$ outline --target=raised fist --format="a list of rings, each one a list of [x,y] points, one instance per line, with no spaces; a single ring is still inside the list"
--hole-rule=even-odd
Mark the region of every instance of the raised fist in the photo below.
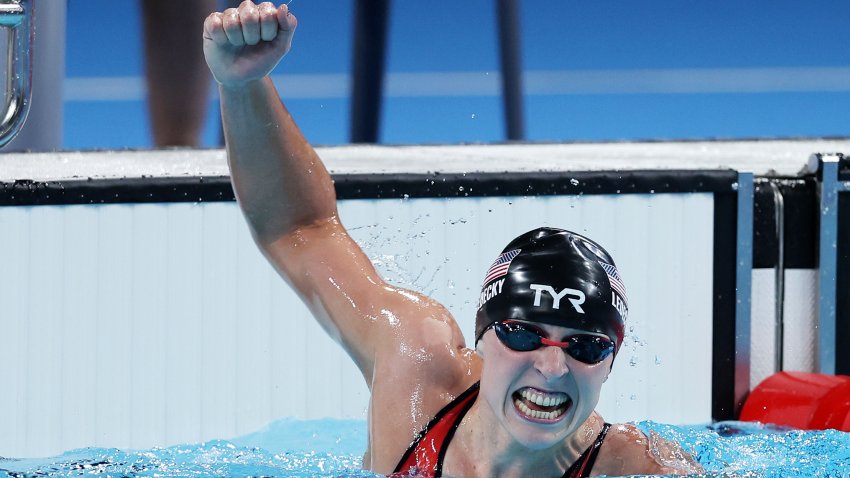
[[[289,50],[298,21],[289,11],[287,5],[276,7],[270,2],[265,2],[258,5],[249,0],[245,0],[238,8],[231,8],[224,11],[210,14],[204,22],[204,52],[207,63],[215,79],[224,86],[237,86],[263,77],[269,73]]]

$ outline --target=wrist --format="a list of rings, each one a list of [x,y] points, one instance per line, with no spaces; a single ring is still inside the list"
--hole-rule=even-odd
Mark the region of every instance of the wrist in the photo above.
[[[239,80],[219,81],[217,80],[220,92],[237,92],[250,90],[262,85],[267,76],[262,76],[264,77],[244,80]]]

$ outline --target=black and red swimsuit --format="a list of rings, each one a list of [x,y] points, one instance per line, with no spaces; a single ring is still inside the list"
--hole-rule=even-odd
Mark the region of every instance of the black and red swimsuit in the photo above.
[[[401,459],[395,470],[394,474],[407,474],[413,472],[415,476],[440,477],[442,472],[443,463],[448,446],[452,439],[463,418],[477,398],[480,384],[476,383],[441,410],[418,435]],[[562,478],[576,478],[589,476],[601,446],[611,424],[605,423],[596,439],[564,474]]]

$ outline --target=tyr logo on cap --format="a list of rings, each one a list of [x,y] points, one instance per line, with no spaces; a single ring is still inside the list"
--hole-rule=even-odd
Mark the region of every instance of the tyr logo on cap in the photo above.
[[[581,306],[585,301],[585,294],[579,290],[568,288],[564,288],[559,294],[551,285],[530,284],[530,288],[535,291],[534,307],[541,307],[541,300],[542,292],[546,291],[552,296],[553,302],[552,308],[559,309],[561,299],[568,294],[573,297],[568,297],[568,299],[575,310],[579,313],[584,314],[584,312]]]

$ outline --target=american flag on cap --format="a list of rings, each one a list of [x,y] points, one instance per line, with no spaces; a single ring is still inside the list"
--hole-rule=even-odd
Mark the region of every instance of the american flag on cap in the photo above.
[[[626,303],[628,302],[625,290],[625,287],[619,274],[615,266],[601,261],[598,261],[608,276],[611,287],[620,294],[622,298]]]
[[[521,252],[521,249],[516,249],[501,254],[491,266],[486,275],[483,284],[486,284],[495,279],[504,276],[507,272],[512,260]]]

